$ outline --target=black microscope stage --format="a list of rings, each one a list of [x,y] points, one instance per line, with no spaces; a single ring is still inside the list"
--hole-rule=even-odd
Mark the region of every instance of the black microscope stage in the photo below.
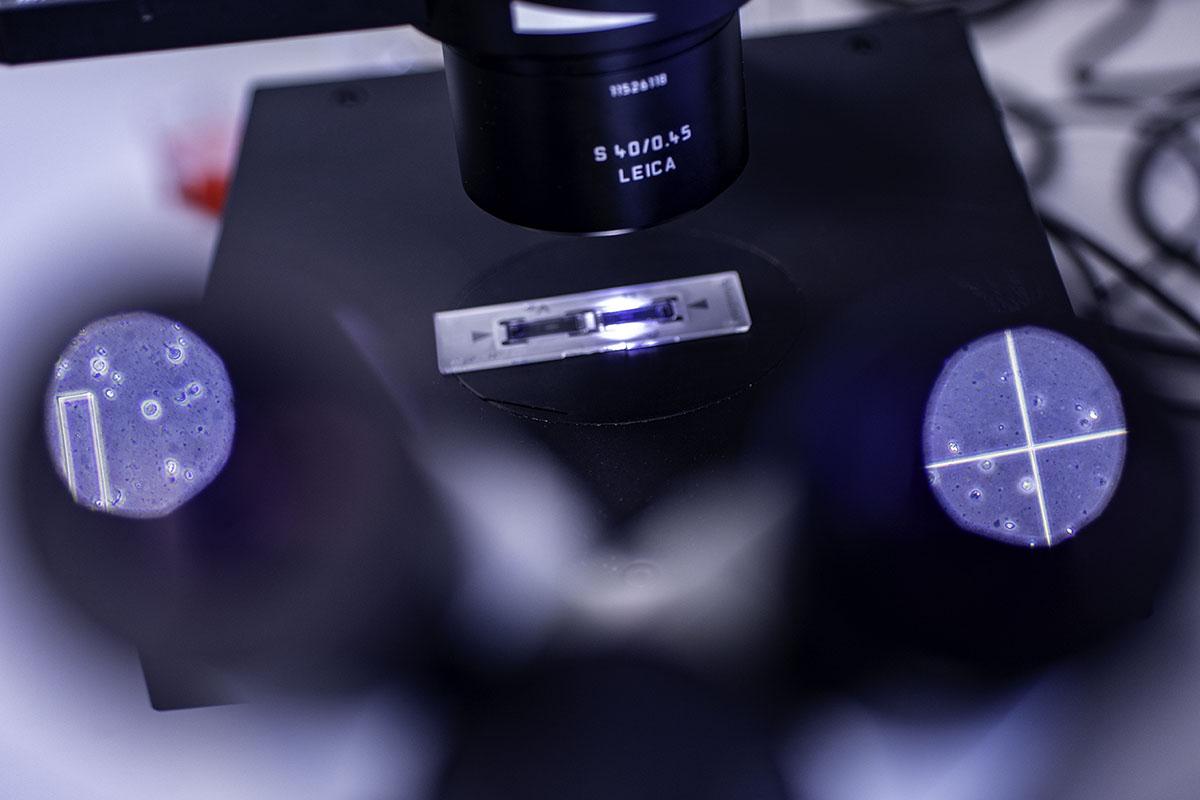
[[[1067,319],[1071,311],[1056,268],[960,20],[949,12],[888,20],[863,28],[746,41],[745,74],[751,142],[750,164],[735,186],[706,208],[653,230],[612,238],[569,238],[521,229],[495,219],[474,206],[461,189],[444,78],[436,73],[262,89],[256,93],[206,301],[277,308],[281,281],[300,285],[333,315],[352,315],[370,327],[383,382],[402,390],[412,414],[477,420],[488,415],[523,418],[523,434],[550,448],[594,493],[610,523],[619,523],[701,468],[737,458],[776,375],[804,359],[808,348],[835,335],[841,315],[874,297],[915,298],[911,317],[947,316],[983,332],[1016,318]],[[740,271],[755,324],[749,334],[450,377],[437,373],[432,315],[437,311],[723,271]]]
[[[429,466],[442,444],[458,458],[489,457],[489,467],[542,483],[530,497],[560,491],[582,517],[552,524],[596,532],[620,548],[646,513],[703,501],[725,474],[745,484],[782,473],[797,501],[782,538],[783,589],[750,574],[747,583],[778,613],[769,636],[781,652],[739,665],[741,679],[784,674],[786,687],[801,687],[887,665],[896,652],[934,653],[986,670],[1034,666],[1143,616],[1178,550],[1186,483],[1167,424],[1130,377],[1114,367],[1107,344],[1074,319],[1049,247],[958,16],[933,13],[892,18],[860,28],[749,40],[744,44],[751,159],[737,183],[708,207],[655,229],[616,237],[574,238],[526,230],[497,220],[473,205],[461,188],[444,78],[435,73],[261,89],[255,97],[205,301],[182,317],[225,358],[235,388],[238,434],[226,471],[194,501],[162,520],[132,522],[79,509],[62,494],[39,432],[27,450],[29,529],[50,573],[82,606],[139,646],[158,709],[205,703],[224,695],[203,678],[204,666],[284,678],[299,685],[449,672],[473,660],[448,642],[447,609],[463,583],[463,523]],[[923,463],[921,433],[926,401],[946,357],[981,335],[1031,323],[1064,330],[1105,357],[1124,396],[1130,443],[1123,481],[1106,513],[1076,540],[1048,550],[1011,547],[958,530],[934,500]],[[437,371],[434,312],[732,270],[740,273],[753,322],[749,333],[453,376]],[[556,474],[541,472],[509,454],[531,454]],[[479,502],[519,502],[495,491]]]

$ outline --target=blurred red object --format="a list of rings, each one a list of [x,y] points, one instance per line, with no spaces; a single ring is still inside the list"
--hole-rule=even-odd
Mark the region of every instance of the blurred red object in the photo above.
[[[168,134],[168,154],[176,194],[187,206],[214,217],[219,217],[222,213],[230,185],[234,155],[238,138],[232,120],[202,122]]]
[[[196,180],[184,182],[180,185],[180,193],[186,203],[191,206],[210,213],[214,216],[220,216],[223,210],[229,187],[228,174],[212,174],[205,176],[201,176]]]

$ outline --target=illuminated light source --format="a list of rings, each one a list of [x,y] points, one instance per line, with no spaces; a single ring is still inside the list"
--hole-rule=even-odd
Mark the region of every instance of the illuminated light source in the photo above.
[[[749,331],[751,319],[738,272],[722,273],[445,312],[435,314],[439,370],[446,375],[607,352],[654,346]]]
[[[72,498],[88,508],[127,517],[156,517],[170,513],[205,487],[221,471],[231,451],[235,423],[231,383],[221,359],[201,339],[180,324],[150,313],[136,312],[101,319],[80,330],[57,360],[46,397],[45,424],[50,455]]]
[[[1112,380],[1095,355],[1068,337],[1040,328],[1029,327],[992,334],[967,345],[949,359],[932,392],[926,412],[923,435],[925,464],[931,488],[946,513],[963,529],[1021,546],[1052,546],[1072,536],[1100,515],[1114,494],[1123,467],[1127,434],[1120,396]]]

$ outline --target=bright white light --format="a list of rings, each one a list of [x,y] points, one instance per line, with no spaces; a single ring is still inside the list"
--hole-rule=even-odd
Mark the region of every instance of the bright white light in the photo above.
[[[571,357],[647,347],[745,332],[751,328],[751,319],[738,272],[733,271],[700,276],[436,313],[434,317],[439,369],[444,375],[555,360]],[[675,317],[604,325],[599,318],[587,326],[569,325],[583,315],[599,316],[651,307],[669,297]],[[511,331],[518,328],[526,333],[514,338]]]
[[[524,0],[516,0],[510,4],[512,25],[514,33],[540,35],[575,34],[619,29],[654,22],[657,18],[656,14],[647,12],[614,13],[582,9],[573,9],[528,2]]]

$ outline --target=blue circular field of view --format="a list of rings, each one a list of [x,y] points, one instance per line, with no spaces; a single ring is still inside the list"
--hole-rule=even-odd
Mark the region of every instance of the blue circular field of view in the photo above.
[[[1034,326],[994,333],[964,346],[949,359],[934,387],[927,408],[923,433],[924,460],[931,488],[946,513],[962,529],[1020,546],[1051,546],[1073,536],[1101,514],[1113,496],[1123,468],[1127,435],[1120,395],[1107,371],[1092,352],[1066,336]]]
[[[81,329],[55,363],[45,402],[45,430],[51,458],[74,500],[89,508],[122,516],[145,518],[167,515],[198,493],[219,474],[231,453],[235,424],[232,389],[223,361],[203,341],[180,323],[144,311],[103,318]]]

